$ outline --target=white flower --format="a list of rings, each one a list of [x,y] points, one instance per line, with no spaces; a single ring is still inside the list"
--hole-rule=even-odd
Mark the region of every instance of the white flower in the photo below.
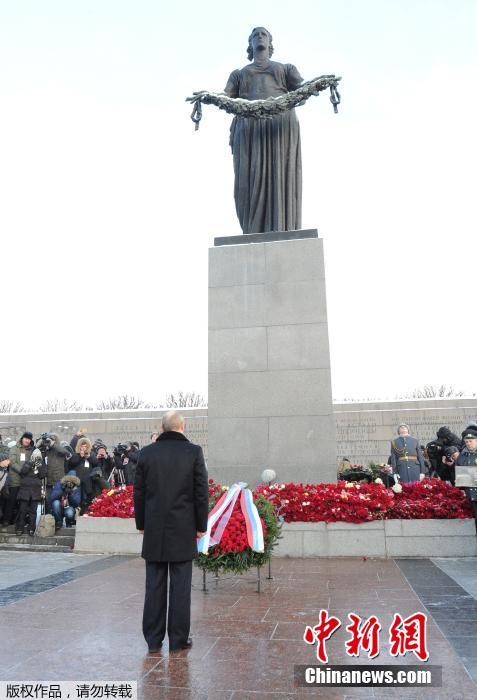
[[[346,482],[345,484],[345,488],[355,488],[355,483],[353,482]]]
[[[402,491],[403,490],[401,485],[397,483],[392,486],[392,489],[394,493],[401,493]]]
[[[376,478],[375,481],[375,483],[379,484],[383,484],[383,482],[381,478]]]
[[[306,506],[310,505],[310,502],[302,502],[302,506]]]

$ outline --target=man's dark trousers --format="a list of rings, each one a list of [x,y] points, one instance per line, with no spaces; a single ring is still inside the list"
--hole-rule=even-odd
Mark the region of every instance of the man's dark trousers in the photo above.
[[[169,606],[167,618],[167,629],[170,649],[179,649],[188,640],[190,628],[192,561],[176,562],[155,562],[146,560],[146,587],[143,620],[143,634],[150,650],[159,648],[165,636],[166,628],[167,593],[167,582],[169,573]]]

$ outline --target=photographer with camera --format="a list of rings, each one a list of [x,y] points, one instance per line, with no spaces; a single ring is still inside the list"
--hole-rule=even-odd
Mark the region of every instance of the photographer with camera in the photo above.
[[[113,452],[114,456],[115,469],[113,473],[115,485],[132,485],[134,481],[137,463],[140,451],[135,443],[128,442],[120,443],[115,447]]]
[[[65,475],[65,465],[68,452],[65,447],[62,446],[56,433],[51,432],[44,433],[36,440],[36,446],[40,451],[47,466],[46,483],[46,512],[51,513],[51,492],[54,484]]]
[[[36,523],[37,509],[42,497],[42,480],[46,477],[47,471],[47,466],[45,465],[41,451],[37,448],[31,454],[30,459],[24,462],[21,468],[20,475],[20,485],[18,493],[19,507],[18,515],[16,525],[16,534],[19,535],[23,534],[26,524],[28,518],[28,532],[33,537],[36,527]]]
[[[75,470],[70,470],[61,480],[57,481],[52,490],[51,497],[51,507],[53,515],[55,519],[55,526],[56,530],[61,529],[63,522],[63,517],[65,520],[65,524],[67,528],[72,527],[75,523],[75,515],[76,508],[79,508],[81,503],[81,481],[77,476]]]
[[[96,444],[96,451],[95,455],[97,466],[101,468],[101,472],[104,479],[108,479],[115,465],[113,457],[109,455],[106,445],[102,444]],[[94,444],[93,449],[94,451]]]
[[[18,510],[18,494],[21,482],[21,470],[23,466],[31,457],[34,448],[33,433],[26,431],[22,435],[16,445],[11,449],[9,454],[10,462],[8,481],[8,496],[5,500],[5,505],[3,515],[3,521],[2,530],[6,529],[15,522]]]
[[[75,453],[70,459],[68,464],[69,468],[75,470],[77,476],[80,480],[81,484],[81,515],[87,510],[92,500],[94,493],[92,478],[93,469],[97,466],[96,459],[91,455],[92,447],[92,443],[87,437],[80,437],[77,442],[76,446]]]
[[[437,474],[441,480],[447,481],[454,485],[455,485],[455,465],[460,454],[458,447],[455,446],[445,447],[444,455],[442,456],[441,463],[438,468]]]

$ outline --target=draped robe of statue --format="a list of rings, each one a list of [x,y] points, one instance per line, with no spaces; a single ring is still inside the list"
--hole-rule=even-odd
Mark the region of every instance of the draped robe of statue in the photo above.
[[[258,118],[234,117],[231,127],[230,142],[233,155],[235,178],[234,194],[236,209],[243,233],[298,230],[301,226],[302,177],[300,134],[299,124],[294,108],[270,119]],[[254,100],[283,95],[298,88],[303,80],[295,66],[269,61],[263,67],[253,63],[231,73],[225,89],[227,96]]]

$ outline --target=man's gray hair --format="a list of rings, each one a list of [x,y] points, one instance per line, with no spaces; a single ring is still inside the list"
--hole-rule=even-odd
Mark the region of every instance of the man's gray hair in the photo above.
[[[164,432],[173,431],[177,431],[183,428],[185,422],[183,417],[178,411],[172,410],[167,412],[166,412],[162,418],[162,427]]]
[[[407,429],[409,433],[411,432],[410,429],[409,425],[408,425],[404,423],[400,423],[397,430],[398,436],[400,433],[400,429],[403,427]]]

